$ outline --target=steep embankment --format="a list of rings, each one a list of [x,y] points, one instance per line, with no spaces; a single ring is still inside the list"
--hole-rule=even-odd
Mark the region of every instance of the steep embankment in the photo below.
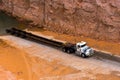
[[[43,25],[45,22],[47,29],[48,29],[53,31],[75,35],[81,35],[97,39],[103,40],[120,41],[120,0],[1,0],[0,3],[2,4],[1,9],[5,10],[11,13],[15,16],[20,16],[18,17],[24,18],[29,20],[33,20],[34,24],[36,24]]]

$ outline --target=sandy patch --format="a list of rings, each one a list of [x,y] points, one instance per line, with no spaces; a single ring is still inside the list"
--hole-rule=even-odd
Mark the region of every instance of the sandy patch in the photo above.
[[[26,62],[24,55],[24,52],[21,51],[17,49],[16,48],[9,45],[7,43],[0,39],[0,65],[11,72],[12,73],[17,77],[17,80],[30,80],[29,77],[30,73],[29,72],[29,67]]]

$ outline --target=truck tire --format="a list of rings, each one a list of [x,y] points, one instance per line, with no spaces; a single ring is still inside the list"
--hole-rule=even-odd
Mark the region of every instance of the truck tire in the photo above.
[[[16,33],[15,36],[19,37],[21,35],[18,33]]]
[[[70,48],[69,50],[68,48],[67,53],[69,53],[70,55],[71,52]]]
[[[66,49],[64,48],[61,49],[63,50],[61,51],[66,52]]]
[[[86,56],[83,52],[81,55],[82,58],[86,58]]]

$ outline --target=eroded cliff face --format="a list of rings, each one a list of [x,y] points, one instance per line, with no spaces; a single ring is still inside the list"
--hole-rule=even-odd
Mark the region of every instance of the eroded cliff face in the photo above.
[[[18,16],[25,19],[31,20],[36,24],[42,25],[46,25],[46,28],[50,30],[62,33],[65,33],[74,35],[85,36],[97,39],[103,40],[120,41],[120,0],[1,0],[0,3],[1,3],[1,7],[0,8],[7,11],[11,13],[15,16]]]

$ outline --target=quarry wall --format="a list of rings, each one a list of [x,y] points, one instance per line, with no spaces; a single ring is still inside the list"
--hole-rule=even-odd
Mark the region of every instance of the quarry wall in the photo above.
[[[39,24],[39,26],[43,26],[52,31],[78,36],[84,36],[97,39],[103,40],[118,41],[120,42],[120,0],[1,0],[0,3],[0,9],[9,12],[14,16],[18,16],[23,19],[32,20],[34,24]]]

